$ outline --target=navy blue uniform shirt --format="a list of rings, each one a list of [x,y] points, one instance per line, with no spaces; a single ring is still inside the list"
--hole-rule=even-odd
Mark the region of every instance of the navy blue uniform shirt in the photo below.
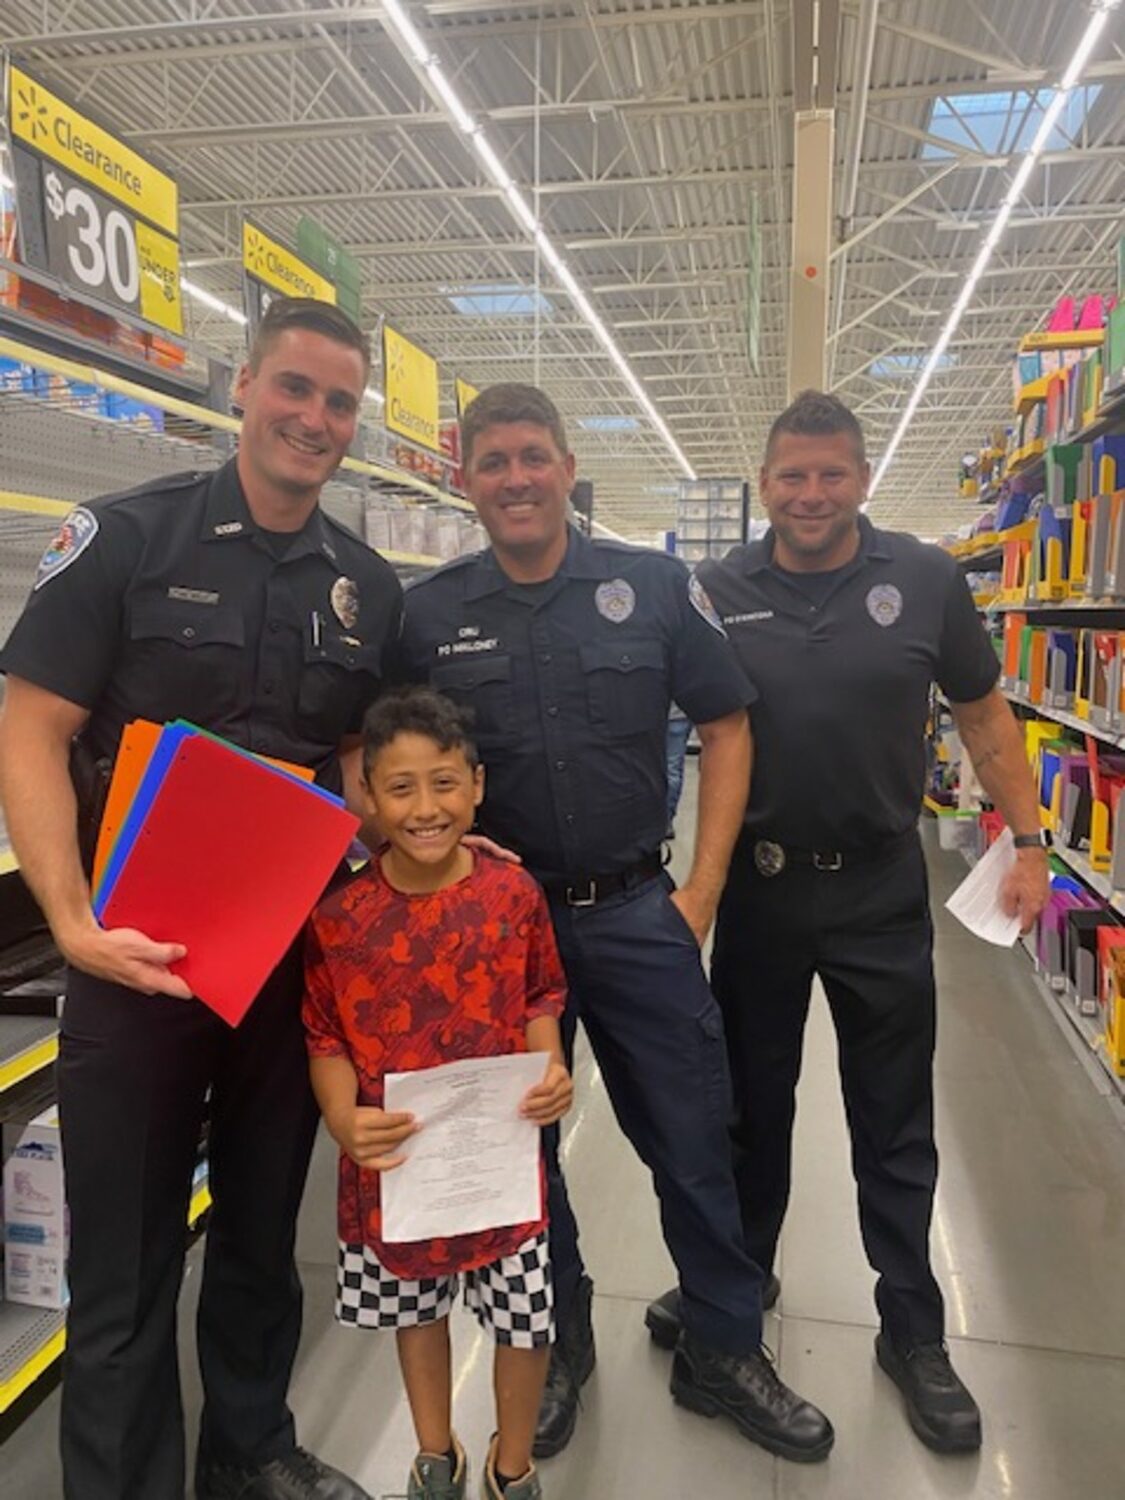
[[[773,564],[773,534],[733,549],[721,560],[704,561],[697,570],[760,697],[754,709],[755,758],[746,824],[753,834],[804,849],[858,851],[912,828],[919,815],[925,768],[924,736],[930,684],[936,681],[952,701],[970,702],[986,695],[997,681],[999,665],[955,559],[907,534],[877,530],[861,515],[859,554],[836,573],[827,598],[803,591],[799,575],[783,574]]]
[[[253,751],[316,768],[322,780],[339,789],[336,749],[345,735],[358,732],[365,708],[378,692],[401,623],[402,589],[390,565],[318,507],[296,534],[262,533],[250,514],[233,459],[213,473],[172,476],[75,508],[46,554],[28,602],[0,655],[0,670],[26,679],[92,712],[82,736],[95,757],[113,757],[122,726],[138,716],[158,722],[182,717]]]
[[[672,698],[696,724],[714,720],[744,708],[754,696],[707,601],[681,561],[665,554],[608,541],[591,541],[571,528],[566,556],[553,579],[525,587],[509,579],[490,550],[460,559],[407,587],[402,651],[405,676],[431,685],[474,711],[474,730],[487,776],[480,826],[495,840],[520,852],[530,869],[541,878],[618,873],[658,850],[666,825],[666,720]]]

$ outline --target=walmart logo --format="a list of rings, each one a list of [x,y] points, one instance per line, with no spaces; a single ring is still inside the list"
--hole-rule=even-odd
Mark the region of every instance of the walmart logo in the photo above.
[[[17,87],[17,102],[16,117],[17,123],[25,128],[30,127],[31,139],[33,143],[48,134],[48,126],[46,120],[48,113],[47,105],[39,102],[37,90],[33,84],[26,87]]]

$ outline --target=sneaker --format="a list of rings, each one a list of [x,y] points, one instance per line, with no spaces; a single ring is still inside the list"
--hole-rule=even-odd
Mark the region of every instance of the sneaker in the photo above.
[[[978,1451],[982,1441],[980,1412],[976,1402],[953,1368],[944,1341],[918,1345],[905,1349],[898,1349],[884,1333],[879,1333],[875,1345],[878,1364],[897,1385],[903,1397],[911,1427],[925,1444],[935,1451],[949,1453]]]
[[[673,1363],[671,1389],[674,1399],[684,1407],[710,1417],[724,1415],[730,1418],[744,1435],[770,1452],[796,1462],[815,1462],[826,1458],[834,1442],[833,1427],[825,1415],[782,1383],[766,1350],[743,1356],[726,1354],[701,1344],[686,1330],[680,1334]]]
[[[451,1442],[456,1461],[452,1465],[448,1456],[419,1452],[412,1465],[408,1481],[407,1500],[464,1500],[467,1482],[467,1464],[464,1451],[454,1433]]]
[[[675,1348],[682,1326],[680,1292],[678,1287],[674,1287],[649,1304],[645,1313],[645,1324],[651,1334],[653,1342],[660,1348],[671,1350]],[[764,1280],[762,1288],[762,1306],[765,1311],[771,1310],[778,1301],[781,1288],[779,1278],[771,1272]]]
[[[532,1452],[535,1458],[550,1458],[565,1448],[575,1430],[580,1402],[580,1388],[590,1377],[596,1365],[596,1352],[592,1322],[593,1283],[583,1275],[566,1325],[559,1328],[557,1340],[552,1348]]]
[[[350,1478],[299,1446],[284,1455],[256,1466],[240,1464],[216,1464],[201,1458],[197,1465],[195,1488],[197,1500],[372,1500],[371,1496]]]
[[[535,1466],[531,1465],[524,1476],[507,1484],[501,1489],[496,1478],[495,1459],[498,1443],[498,1437],[494,1434],[490,1442],[482,1479],[481,1500],[543,1500],[543,1493]]]

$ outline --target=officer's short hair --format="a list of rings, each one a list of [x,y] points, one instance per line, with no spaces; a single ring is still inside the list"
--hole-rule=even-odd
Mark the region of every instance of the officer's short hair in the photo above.
[[[851,409],[835,396],[809,388],[799,393],[787,408],[775,420],[770,429],[765,452],[765,464],[769,464],[776,439],[783,433],[807,436],[826,436],[844,433],[851,437],[860,466],[867,462],[864,435],[861,425]]]
[[[547,395],[535,386],[513,383],[501,383],[488,387],[477,395],[464,411],[460,423],[462,462],[466,470],[470,465],[474,442],[481,432],[493,425],[531,423],[548,429],[561,453],[566,455],[569,451],[564,424],[557,408]]]
[[[358,351],[363,359],[365,373],[370,371],[372,359],[369,340],[349,315],[333,304],[318,299],[277,297],[273,300],[259,323],[250,347],[247,363],[251,371],[256,373],[264,356],[285,330],[292,329],[310,330]]]
[[[477,749],[470,732],[471,711],[460,707],[434,689],[424,686],[410,686],[392,690],[376,700],[367,710],[362,727],[364,780],[369,779],[376,756],[400,734],[409,733],[430,739],[443,751],[459,749],[472,770],[480,763]]]

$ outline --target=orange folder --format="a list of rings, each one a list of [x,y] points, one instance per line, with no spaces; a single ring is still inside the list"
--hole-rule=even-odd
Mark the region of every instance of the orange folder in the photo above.
[[[340,804],[216,740],[199,734],[181,742],[101,912],[103,927],[135,927],[155,940],[184,943],[188,954],[171,968],[186,981],[195,995],[231,1025],[237,1025],[293,939],[349,847],[360,822]]]
[[[139,718],[126,725],[122,733],[108,790],[96,847],[91,883],[92,890],[98,888],[116,838],[120,830],[161,732],[161,726]],[[268,757],[256,757],[310,783],[314,780],[315,770]]]

